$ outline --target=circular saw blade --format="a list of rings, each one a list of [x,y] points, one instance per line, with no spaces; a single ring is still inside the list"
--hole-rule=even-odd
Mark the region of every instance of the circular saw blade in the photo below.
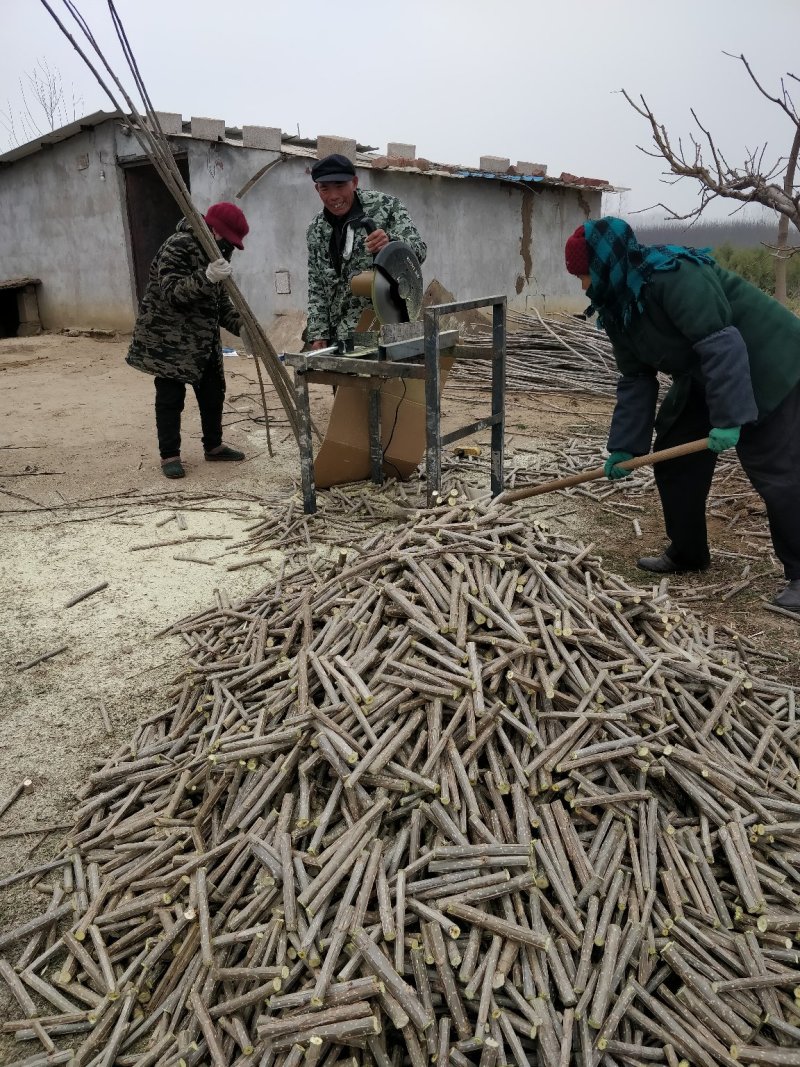
[[[417,320],[422,308],[423,282],[420,264],[411,247],[403,241],[391,241],[376,256],[374,262],[373,305],[381,324],[390,324]]]

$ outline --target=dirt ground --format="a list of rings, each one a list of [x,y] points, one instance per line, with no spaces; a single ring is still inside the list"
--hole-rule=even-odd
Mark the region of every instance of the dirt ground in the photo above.
[[[0,443],[0,507],[2,511],[0,651],[0,807],[26,777],[33,785],[0,816],[0,877],[42,860],[55,850],[70,822],[77,791],[97,764],[126,741],[137,722],[161,708],[183,666],[181,640],[161,633],[175,621],[209,607],[219,595],[235,599],[265,584],[282,558],[278,549],[260,566],[231,570],[251,525],[265,513],[265,494],[297,494],[299,467],[295,443],[277,404],[272,405],[273,458],[267,454],[264,426],[253,421],[260,408],[253,359],[227,358],[226,441],[248,453],[242,464],[204,463],[196,407],[190,394],[184,419],[185,481],[171,483],[161,476],[155,444],[152,379],[125,366],[126,339],[48,335],[0,341],[3,431]],[[635,556],[662,548],[663,537],[657,500],[652,492],[637,513],[643,537],[637,540],[619,511],[582,496],[550,496],[531,503],[531,513],[578,540],[594,542],[608,568],[641,585]],[[759,580],[728,600],[702,594],[691,606],[708,624],[732,626],[766,651],[786,657],[768,662],[768,670],[786,680],[798,680],[800,624],[765,611],[759,598],[780,588],[780,574],[762,538],[756,560]],[[509,396],[507,407],[507,469],[538,467],[537,455],[573,434],[603,434],[612,405],[605,399],[550,395]],[[443,402],[444,430],[477,418],[475,398],[446,393]],[[715,581],[735,584],[742,568],[741,557],[715,555]],[[713,519],[714,547],[742,553],[741,538]],[[324,428],[332,397],[329,387],[312,388],[314,420]],[[22,888],[2,901],[2,919],[26,910]],[[108,586],[69,608],[68,600],[105,581]],[[703,574],[685,584],[702,589],[709,579]],[[28,662],[59,649],[58,654],[25,669]]]

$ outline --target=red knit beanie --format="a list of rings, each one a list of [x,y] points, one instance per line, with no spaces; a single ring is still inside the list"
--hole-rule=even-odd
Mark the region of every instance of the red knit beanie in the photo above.
[[[221,202],[211,206],[204,217],[206,223],[225,239],[229,240],[237,249],[243,249],[243,240],[249,231],[249,226],[243,212],[234,204],[227,202]]]
[[[567,240],[565,247],[565,257],[566,269],[570,274],[578,276],[589,274],[589,246],[585,236],[584,228],[581,224]]]

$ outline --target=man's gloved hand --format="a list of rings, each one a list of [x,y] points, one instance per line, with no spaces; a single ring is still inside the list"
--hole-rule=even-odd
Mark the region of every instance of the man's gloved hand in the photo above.
[[[736,446],[738,442],[740,434],[740,426],[725,428],[712,428],[708,437],[708,448],[715,453],[721,453]]]
[[[243,350],[252,354],[254,353],[254,347],[251,335],[246,326],[242,324],[239,331],[239,336],[242,343]]]
[[[604,466],[604,473],[606,477],[612,480],[616,480],[630,475],[632,471],[624,468],[618,467],[617,464],[634,458],[632,454],[624,451],[613,451],[606,460]]]
[[[218,283],[231,276],[232,272],[231,264],[221,257],[210,262],[206,268],[205,273],[208,280],[213,283]]]

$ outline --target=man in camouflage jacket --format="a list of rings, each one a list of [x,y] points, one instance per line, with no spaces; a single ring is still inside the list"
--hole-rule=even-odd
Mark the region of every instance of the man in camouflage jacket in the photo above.
[[[211,262],[185,219],[179,221],[176,232],[166,240],[153,259],[127,358],[128,365],[155,376],[155,406],[157,433],[163,473],[172,479],[185,476],[180,456],[180,423],[187,383],[193,386],[200,412],[205,456],[206,460],[242,460],[245,455],[222,443],[222,416],[225,388],[220,326],[241,336],[242,322],[220,282],[231,274],[230,260],[234,247],[241,249],[249,227],[241,210],[231,203],[214,204],[204,217],[220,247],[220,258]]]
[[[371,306],[369,298],[354,296],[350,290],[350,279],[354,275],[372,268],[373,256],[392,240],[404,241],[412,248],[421,264],[426,257],[426,246],[402,202],[392,195],[375,190],[358,190],[358,180],[352,162],[344,156],[335,153],[317,162],[310,173],[325,208],[313,219],[307,231],[308,259],[308,319],[306,337],[312,348],[321,348],[347,338],[355,329],[362,312]],[[359,222],[365,216],[372,219],[377,228],[367,235]]]

